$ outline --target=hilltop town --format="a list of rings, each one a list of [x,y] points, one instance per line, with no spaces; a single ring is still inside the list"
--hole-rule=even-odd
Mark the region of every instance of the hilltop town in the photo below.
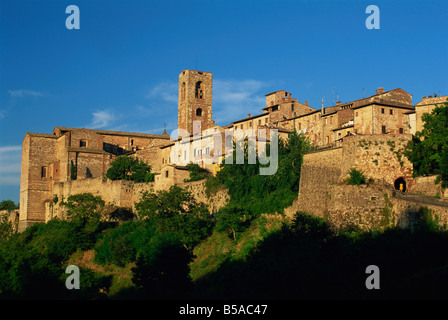
[[[23,140],[20,195],[19,232],[36,222],[45,222],[64,215],[56,203],[74,194],[88,192],[99,195],[107,202],[117,206],[131,209],[144,191],[165,190],[175,184],[186,186],[202,201],[210,203],[216,209],[223,205],[227,195],[221,194],[213,199],[206,199],[201,182],[189,183],[183,182],[188,176],[187,163],[194,163],[214,174],[219,170],[219,165],[238,133],[242,132],[261,141],[259,132],[263,132],[264,142],[272,139],[274,131],[280,139],[287,139],[289,133],[294,130],[307,137],[314,147],[313,153],[305,154],[298,197],[289,211],[304,210],[321,216],[327,214],[339,221],[357,218],[357,223],[368,225],[386,206],[391,206],[398,218],[397,223],[406,223],[399,216],[419,208],[418,201],[402,198],[390,200],[400,183],[405,190],[433,196],[438,192],[442,198],[448,198],[447,193],[435,184],[433,177],[416,179],[413,175],[412,165],[400,152],[416,132],[423,128],[422,115],[429,112],[438,105],[447,101],[448,96],[427,96],[414,105],[412,95],[401,88],[386,90],[381,87],[376,90],[375,94],[355,101],[344,102],[338,101],[334,106],[311,106],[308,101],[298,101],[288,92],[281,90],[266,94],[266,104],[259,115],[248,114],[245,119],[238,119],[225,126],[216,125],[213,119],[213,73],[194,70],[183,70],[179,75],[178,114],[178,128],[176,137],[172,137],[165,131],[161,134],[150,134],[79,128],[55,127],[51,133],[26,133]],[[155,175],[155,182],[139,184],[128,181],[109,181],[104,178],[111,162],[120,155],[133,156],[149,164]],[[351,186],[340,185],[351,168],[362,170],[366,176],[385,189],[356,189]],[[446,221],[448,210],[441,199],[440,204],[427,204]],[[71,175],[76,171],[76,179]]]

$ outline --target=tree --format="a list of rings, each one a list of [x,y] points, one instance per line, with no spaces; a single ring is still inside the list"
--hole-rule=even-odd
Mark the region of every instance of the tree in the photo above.
[[[189,191],[173,184],[168,191],[163,190],[155,193],[144,192],[141,201],[135,204],[137,215],[141,220],[153,220],[157,225],[158,233],[171,232],[179,236],[182,242],[187,248],[191,248],[211,233],[213,225],[208,209],[206,205],[197,201]]]
[[[448,158],[448,101],[442,105],[437,106],[430,114],[425,114],[421,117],[424,124],[423,130],[416,133],[412,140],[408,144],[404,153],[413,164],[414,170],[414,176],[437,174],[442,182],[442,187],[448,187],[447,156]]]
[[[237,206],[230,205],[221,209],[221,213],[220,211],[217,215],[216,231],[222,231],[231,233],[233,240],[236,240],[237,234],[238,232],[242,232],[247,229],[250,224],[252,217],[249,211]]]
[[[18,207],[12,200],[4,200],[0,202],[0,211],[3,210],[12,211],[19,208]]]
[[[140,160],[136,158],[128,156],[118,156],[115,160],[111,162],[111,166],[106,173],[106,177],[111,180],[131,180],[137,182],[147,182],[154,181],[154,176],[151,172],[151,166]]]
[[[174,299],[185,298],[188,292],[192,287],[189,264],[193,259],[191,252],[184,247],[178,237],[171,233],[166,233],[154,237],[137,259],[136,265],[132,270],[133,275],[132,280],[134,284],[143,289],[148,298],[159,299]]]
[[[189,179],[185,179],[184,182],[189,182],[201,180],[207,177],[207,171],[199,166],[198,164],[190,163],[186,166],[190,174],[190,178]]]
[[[70,221],[75,221],[84,223],[90,222],[97,223],[104,217],[105,211],[105,203],[100,196],[94,196],[90,193],[84,193],[80,194],[72,195],[67,198],[67,201],[62,203],[67,209],[67,219]]]

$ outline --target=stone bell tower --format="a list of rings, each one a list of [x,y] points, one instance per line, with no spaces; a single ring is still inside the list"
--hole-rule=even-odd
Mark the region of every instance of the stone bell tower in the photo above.
[[[187,131],[188,135],[192,135],[194,131],[198,133],[198,123],[200,123],[201,131],[213,127],[215,124],[212,118],[212,98],[213,74],[209,72],[198,71],[194,70],[183,70],[179,76],[178,114],[178,123],[179,135],[182,129]],[[196,122],[196,128],[193,127],[195,120]]]

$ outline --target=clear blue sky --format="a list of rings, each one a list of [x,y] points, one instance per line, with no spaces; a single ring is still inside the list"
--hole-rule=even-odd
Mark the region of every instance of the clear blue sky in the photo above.
[[[333,103],[333,96],[344,102],[360,98],[364,88],[366,95],[372,95],[379,86],[387,90],[401,88],[414,95],[414,105],[424,96],[434,94],[448,95],[448,36],[448,1],[311,0],[307,1],[257,0],[178,0],[148,1],[64,0],[38,1],[2,0],[0,4],[0,199],[19,200],[20,154],[22,140],[26,132],[50,133],[55,126],[81,127],[142,132],[162,133],[165,124],[169,134],[177,125],[177,77],[183,69],[197,69],[214,73],[214,101],[213,118],[220,126],[259,112],[264,105],[264,94],[277,90],[287,90],[301,102],[308,100],[311,106],[319,108],[323,96],[327,107]],[[380,8],[380,30],[369,30],[365,27],[366,7],[373,4]],[[80,10],[80,30],[68,30],[65,26],[67,5],[76,4]]]

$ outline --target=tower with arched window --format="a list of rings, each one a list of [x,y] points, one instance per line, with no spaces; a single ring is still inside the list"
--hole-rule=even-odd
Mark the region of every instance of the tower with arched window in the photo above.
[[[183,70],[179,76],[179,88],[178,111],[178,123],[179,135],[183,135],[180,129],[186,130],[189,135],[199,132],[199,124],[201,131],[205,130],[214,126],[214,122],[212,119],[212,100],[213,78],[213,74],[209,72],[198,71],[194,70]]]

